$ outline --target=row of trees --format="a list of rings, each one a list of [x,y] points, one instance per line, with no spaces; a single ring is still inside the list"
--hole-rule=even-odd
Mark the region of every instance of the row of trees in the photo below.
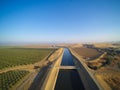
[[[20,81],[23,77],[29,73],[29,71],[21,70],[18,70],[14,71],[9,71],[5,73],[1,73],[0,76],[0,90],[7,90],[14,86],[16,83]]]

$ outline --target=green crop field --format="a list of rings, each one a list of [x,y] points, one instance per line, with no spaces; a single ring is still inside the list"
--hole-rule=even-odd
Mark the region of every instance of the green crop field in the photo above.
[[[41,49],[27,48],[0,48],[0,69],[11,67],[15,66],[20,65],[32,64],[41,60],[46,56],[52,51],[56,49]]]
[[[0,90],[8,90],[18,83],[21,79],[29,73],[29,71],[19,70],[15,70],[17,71],[9,71],[5,73],[1,73],[0,76]]]

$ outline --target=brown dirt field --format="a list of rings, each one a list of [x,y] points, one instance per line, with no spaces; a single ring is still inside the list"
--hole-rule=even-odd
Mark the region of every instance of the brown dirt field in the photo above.
[[[74,51],[80,55],[80,56],[85,57],[94,57],[100,53],[97,51],[97,50],[89,48],[81,47],[77,48],[79,47],[75,48],[74,47]]]

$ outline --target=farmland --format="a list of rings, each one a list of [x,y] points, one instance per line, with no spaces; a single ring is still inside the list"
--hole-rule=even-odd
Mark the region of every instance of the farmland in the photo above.
[[[23,77],[28,77],[28,73],[30,76],[35,70],[36,69],[32,68],[29,70],[27,69],[26,71],[26,68],[30,68],[30,67],[34,66],[35,63],[40,63],[38,62],[42,60],[47,56],[48,56],[57,49],[49,48],[32,48],[10,47],[0,47],[0,90],[8,90],[13,89],[18,87],[18,85],[21,85],[25,78]],[[34,74],[35,76],[35,73]]]
[[[74,51],[84,58],[86,58],[95,57],[101,53],[99,52],[95,49],[88,48],[82,47],[77,47],[73,49],[75,50]]]
[[[1,73],[0,76],[0,90],[7,90],[11,88],[13,88],[14,84],[15,85],[24,77],[29,73],[29,71],[21,70],[17,70],[15,71],[9,71],[5,73]]]
[[[41,49],[27,48],[0,48],[0,69],[2,69],[15,66],[20,65],[32,64],[41,60],[46,56],[52,51],[55,49]]]

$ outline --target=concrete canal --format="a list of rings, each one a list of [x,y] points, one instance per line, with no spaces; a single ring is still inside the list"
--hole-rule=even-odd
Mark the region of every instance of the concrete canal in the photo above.
[[[58,75],[55,87],[55,90],[84,90],[84,86],[83,85],[80,77],[76,69],[69,69],[65,68],[67,69],[60,69]],[[73,61],[74,57],[73,57],[70,52],[66,47],[64,50],[63,58],[62,59],[61,66],[65,66],[63,67],[67,66],[65,67],[71,66],[75,66],[75,65]]]

